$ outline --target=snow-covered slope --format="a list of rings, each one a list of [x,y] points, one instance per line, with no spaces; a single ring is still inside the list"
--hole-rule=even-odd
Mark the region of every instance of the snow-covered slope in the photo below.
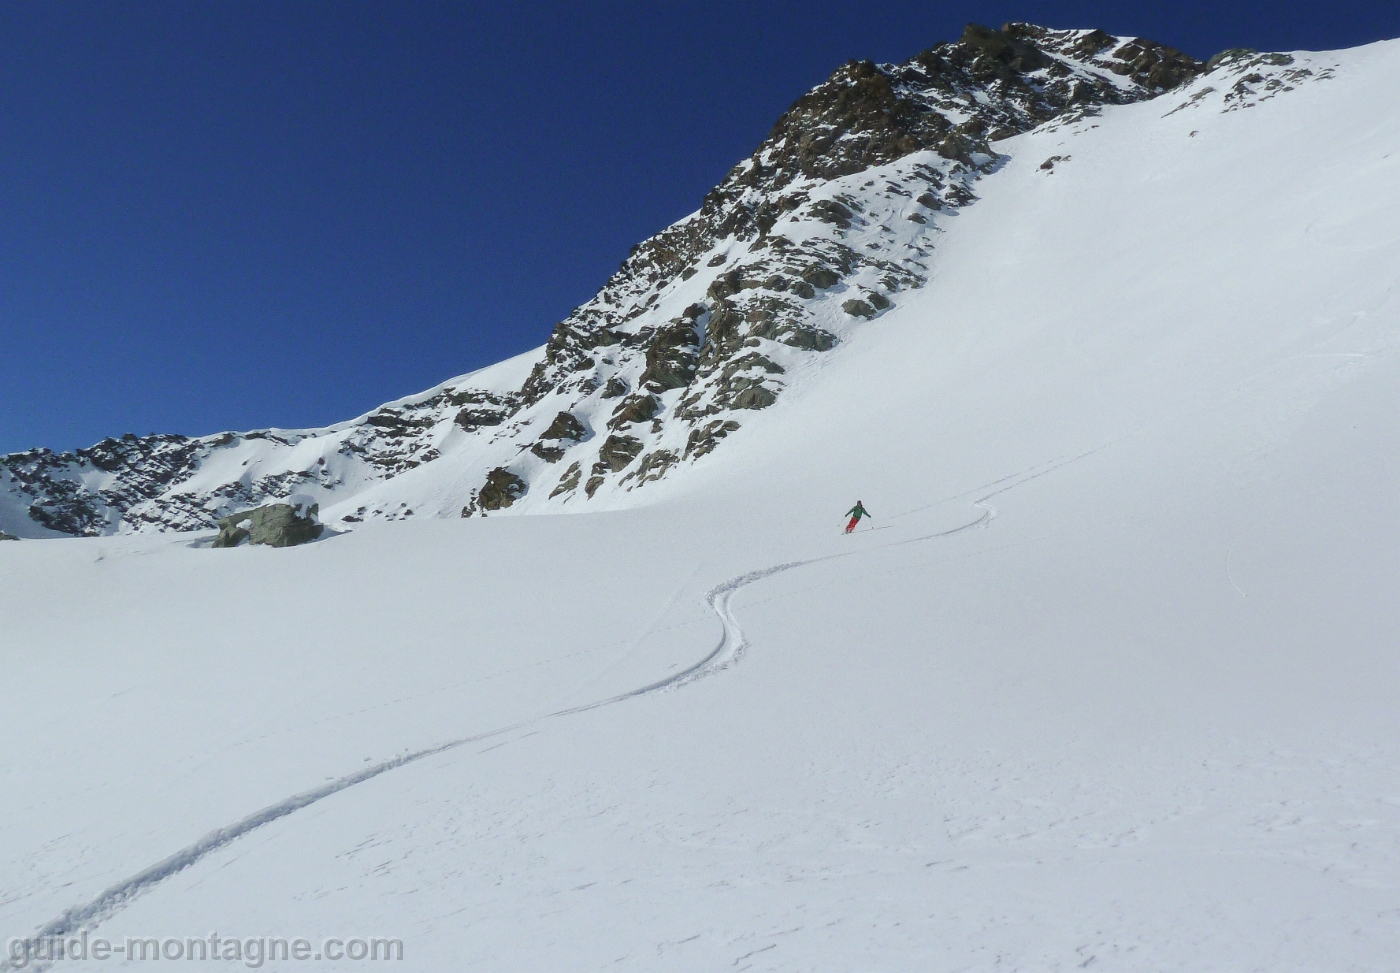
[[[839,332],[840,345],[791,363],[782,392],[707,457],[646,486],[652,502],[621,510],[626,488],[611,471],[585,514],[373,522],[301,549],[204,550],[201,535],[147,534],[0,544],[1,676],[10,688],[0,726],[0,935],[197,938],[402,939],[405,965],[424,970],[1392,970],[1400,952],[1399,515],[1394,500],[1400,469],[1400,115],[1400,42],[1329,54],[1231,55],[1179,89],[1000,139],[975,204],[940,212],[920,286],[899,289],[882,315]],[[380,506],[450,493],[451,456],[364,488]],[[503,365],[488,388],[526,388],[537,359]],[[869,528],[842,537],[841,513],[859,496],[875,516]],[[900,159],[842,178],[881,188]],[[512,510],[549,509],[536,479]],[[487,448],[455,476],[500,465]],[[649,450],[670,442],[676,402]]]

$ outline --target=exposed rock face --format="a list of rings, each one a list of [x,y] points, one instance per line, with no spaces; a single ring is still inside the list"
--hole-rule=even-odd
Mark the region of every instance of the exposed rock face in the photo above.
[[[642,442],[634,436],[611,435],[606,439],[599,452],[599,461],[595,466],[594,473],[602,473],[606,471],[617,472],[623,469],[641,452]]]
[[[714,450],[719,440],[740,428],[739,423],[731,420],[715,420],[694,429],[689,435],[683,457],[685,459],[702,456]]]
[[[708,312],[704,305],[693,304],[679,317],[658,330],[645,354],[646,366],[640,378],[641,385],[655,394],[688,386],[693,379],[697,367],[700,338]]]
[[[569,412],[560,412],[541,436],[540,441],[530,446],[530,452],[549,463],[558,462],[565,454],[568,446],[581,441],[587,437],[587,430],[583,424]]]
[[[635,480],[638,485],[642,484],[651,480],[660,479],[671,466],[678,460],[678,456],[671,450],[660,449],[646,454],[642,456],[635,469],[624,477],[623,481]]]
[[[41,448],[3,457],[0,462],[18,492],[33,498],[27,509],[31,519],[48,529],[83,537],[106,533],[120,518],[120,513],[164,492],[168,487],[187,477],[193,460],[203,444],[182,436],[160,435],[139,438],[130,434],[117,439],[104,440],[93,447],[59,455]],[[80,477],[62,475],[71,471],[80,473],[87,471],[111,484],[104,489],[90,490]],[[194,526],[213,526],[212,519]]]
[[[1204,66],[1171,49],[1142,40],[1124,41],[1099,32],[1059,31],[1012,23],[999,31],[972,26],[957,43],[939,45],[898,66],[851,61],[799,100],[779,120],[759,149],[706,197],[698,213],[639,245],[602,292],[556,329],[542,361],[522,391],[527,401],[548,393],[602,347],[628,344],[628,322],[647,307],[658,289],[686,272],[723,266],[706,291],[707,303],[686,309],[692,320],[729,311],[730,321],[710,321],[709,332],[737,331],[732,318],[771,325],[785,317],[802,318],[802,305],[780,299],[755,308],[760,292],[810,299],[816,287],[828,288],[873,262],[868,256],[827,239],[804,245],[777,230],[781,223],[807,219],[847,231],[860,224],[865,207],[858,200],[816,192],[816,184],[848,176],[931,149],[956,166],[929,165],[918,191],[940,208],[961,206],[973,199],[967,185],[996,161],[990,142],[1069,112],[1148,97],[1199,73]],[[747,241],[751,259],[730,261],[712,250],[719,240]],[[918,286],[923,277],[899,263],[884,268],[897,285]],[[686,376],[653,368],[648,377],[660,392]],[[685,339],[684,329],[663,329],[662,348]],[[712,345],[724,357],[725,341]],[[702,357],[697,378],[706,378]]]
[[[295,505],[287,503],[275,503],[225,516],[219,520],[219,533],[212,546],[216,548],[232,548],[244,543],[277,547],[288,547],[307,543],[318,538],[325,528],[317,521],[318,505]]]
[[[573,491],[578,487],[581,476],[581,466],[580,462],[574,462],[569,468],[551,493],[551,498],[567,494]]]
[[[630,396],[614,409],[612,417],[608,423],[608,427],[615,430],[631,424],[645,422],[657,415],[661,408],[661,402],[651,394],[639,394]]]
[[[643,487],[716,450],[726,436],[779,399],[793,376],[858,328],[880,327],[880,314],[925,282],[942,223],[975,200],[978,182],[1003,164],[997,146],[1008,137],[1043,125],[1070,126],[1110,106],[1150,98],[1194,81],[1208,66],[1149,40],[1012,23],[998,30],[970,25],[957,42],[936,45],[901,64],[847,63],[791,105],[752,155],[735,166],[690,215],[639,244],[597,294],[557,325],[538,357],[507,384],[466,378],[326,430],[257,432],[190,439],[177,436],[125,437],[69,454],[36,450],[0,458],[0,501],[18,505],[40,524],[70,534],[207,527],[230,512],[303,491],[313,491],[336,523],[405,516],[398,505],[357,498],[356,492],[456,452],[477,489],[466,499],[463,514],[566,504]],[[1232,82],[1230,105],[1244,107],[1302,80],[1281,56],[1231,52],[1211,62],[1212,75]],[[597,447],[593,431],[610,433]]]
[[[329,430],[263,430],[190,438],[176,435],[124,436],[66,454],[40,449],[0,457],[0,502],[23,506],[32,520],[50,529],[78,536],[95,536],[133,530],[192,530],[213,528],[223,516],[296,494],[320,492],[322,499],[333,496],[350,480],[384,480],[438,458],[442,430],[450,427],[458,405],[449,389],[408,405],[377,410],[362,421]],[[303,450],[309,439],[314,442],[314,458],[292,468],[275,457]],[[192,487],[188,483],[211,465],[228,471],[211,486]],[[507,396],[490,396],[507,403]]]
[[[528,484],[519,476],[506,468],[495,468],[488,473],[485,484],[478,490],[472,502],[465,507],[462,512],[463,517],[479,512],[495,511],[508,508],[527,492]]]
[[[16,536],[0,530],[0,541],[9,541],[18,540],[20,539]]]
[[[1213,83],[1223,90],[1224,111],[1229,112],[1249,108],[1284,93],[1295,90],[1303,82],[1327,80],[1333,76],[1333,70],[1327,67],[1316,72],[1306,67],[1296,66],[1293,56],[1279,53],[1260,53],[1251,49],[1237,49],[1220,53],[1210,60],[1209,67]],[[1216,91],[1215,86],[1201,89],[1191,100],[1197,102]]]
[[[1177,50],[1137,38],[1114,52],[1114,60],[1123,63],[1111,65],[1111,69],[1156,92],[1160,92],[1177,87],[1201,74],[1205,68],[1203,64]]]
[[[587,431],[583,424],[569,412],[560,412],[540,438],[544,440],[566,440],[574,442],[581,441],[586,437]]]
[[[562,446],[548,444],[544,442],[537,442],[530,447],[530,452],[546,462],[555,463],[563,459],[566,452]]]
[[[493,410],[485,410],[473,408],[464,408],[455,415],[455,423],[465,431],[472,432],[484,427],[499,425],[505,420],[507,414]]]

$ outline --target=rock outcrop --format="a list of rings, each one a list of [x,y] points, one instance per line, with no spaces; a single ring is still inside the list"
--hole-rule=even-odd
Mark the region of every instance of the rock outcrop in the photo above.
[[[219,519],[219,533],[211,546],[215,548],[233,548],[246,543],[280,548],[301,545],[317,539],[324,532],[324,526],[318,522],[318,504],[304,502],[291,503],[274,503],[229,515]]]
[[[497,511],[510,507],[527,492],[528,488],[526,481],[515,473],[505,468],[494,468],[487,474],[486,481],[461,512],[461,516],[466,517],[491,511]]]

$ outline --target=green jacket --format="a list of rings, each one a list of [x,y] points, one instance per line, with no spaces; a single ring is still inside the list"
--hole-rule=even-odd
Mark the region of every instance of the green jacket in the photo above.
[[[858,519],[867,516],[871,516],[862,505],[858,504],[846,513],[848,516],[852,516]]]

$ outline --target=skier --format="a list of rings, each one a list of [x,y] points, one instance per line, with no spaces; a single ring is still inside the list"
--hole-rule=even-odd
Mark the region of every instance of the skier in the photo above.
[[[851,510],[847,512],[851,518],[845,529],[845,533],[849,534],[853,531],[862,517],[867,517],[871,516],[868,511],[864,508],[862,502],[858,500],[856,504]]]

